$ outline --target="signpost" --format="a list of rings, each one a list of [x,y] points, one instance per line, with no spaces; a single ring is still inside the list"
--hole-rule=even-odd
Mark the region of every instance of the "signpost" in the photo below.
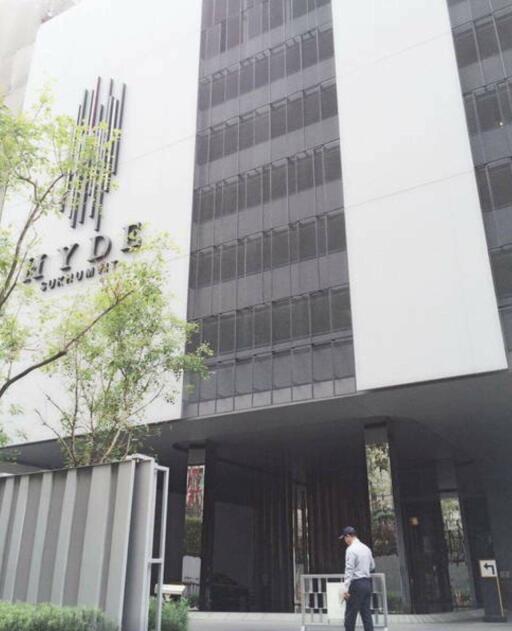
[[[506,622],[507,620],[504,611],[498,571],[496,560],[492,559],[488,559],[479,561],[483,600],[485,613],[484,620],[487,622]]]

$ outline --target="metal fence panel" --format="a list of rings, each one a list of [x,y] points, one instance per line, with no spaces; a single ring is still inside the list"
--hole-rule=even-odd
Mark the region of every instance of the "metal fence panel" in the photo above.
[[[157,471],[163,471],[152,459],[137,457],[126,462],[60,471],[43,472],[0,478],[0,601],[52,602],[59,605],[85,605],[102,609],[124,631],[142,631],[147,628],[147,613],[156,498]]]
[[[317,574],[313,575],[302,575],[301,580],[301,595],[302,631],[308,631],[312,629],[333,626],[339,627],[342,621],[333,617],[329,610],[328,593],[328,585],[337,584],[340,588],[345,576],[341,574]],[[375,629],[388,629],[388,615],[386,582],[384,574],[372,574],[372,612]]]

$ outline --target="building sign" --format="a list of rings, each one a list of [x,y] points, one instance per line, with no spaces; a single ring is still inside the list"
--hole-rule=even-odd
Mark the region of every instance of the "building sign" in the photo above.
[[[100,174],[92,174],[86,178],[70,171],[66,177],[64,198],[61,210],[69,219],[71,228],[75,229],[80,225],[90,226],[93,230],[89,245],[86,249],[86,265],[77,265],[83,245],[74,240],[57,248],[54,254],[43,253],[28,260],[23,283],[38,282],[43,292],[78,283],[112,271],[116,268],[119,261],[112,258],[114,239],[121,241],[120,252],[128,253],[140,247],[142,224],[134,223],[125,226],[122,233],[114,237],[100,233],[104,208],[105,196],[111,191],[113,178],[118,172],[122,129],[126,97],[126,85],[122,84],[117,90],[112,78],[104,90],[99,77],[94,90],[85,90],[82,101],[78,108],[76,124],[85,127],[86,134],[72,146],[74,161],[78,162],[81,158],[87,136],[96,138],[97,155],[103,167]],[[56,275],[48,273],[50,258],[58,259],[58,271]]]

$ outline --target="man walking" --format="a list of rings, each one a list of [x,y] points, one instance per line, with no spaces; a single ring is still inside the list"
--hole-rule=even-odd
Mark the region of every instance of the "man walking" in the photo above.
[[[339,539],[343,539],[347,546],[345,561],[345,587],[347,591],[344,596],[347,602],[345,616],[345,631],[354,631],[357,615],[360,613],[365,631],[374,631],[373,622],[371,612],[372,582],[371,573],[376,568],[371,549],[358,539],[356,530],[351,527],[345,527]]]

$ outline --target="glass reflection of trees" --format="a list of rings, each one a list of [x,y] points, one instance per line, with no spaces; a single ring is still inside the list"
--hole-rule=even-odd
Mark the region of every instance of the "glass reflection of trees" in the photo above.
[[[387,556],[397,554],[396,527],[396,520],[394,506],[389,447],[386,442],[366,444],[366,451],[367,470],[369,490],[373,549],[375,556]]]

